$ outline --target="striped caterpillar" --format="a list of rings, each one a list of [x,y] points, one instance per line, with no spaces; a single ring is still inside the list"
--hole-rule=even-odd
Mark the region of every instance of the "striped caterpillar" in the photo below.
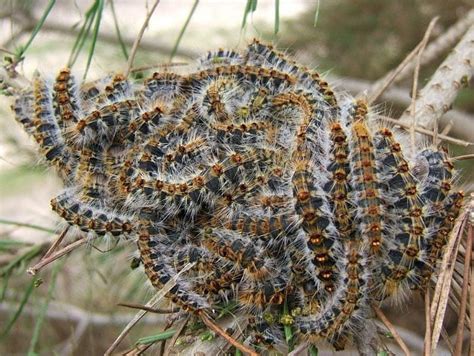
[[[234,300],[251,322],[247,331],[254,341],[269,347],[281,347],[284,324],[295,329],[297,341],[331,342],[337,350],[358,339],[352,333],[362,333],[368,318],[369,304],[397,297],[410,289],[425,288],[434,273],[462,205],[462,193],[453,190],[453,167],[445,151],[427,147],[413,159],[406,157],[394,131],[372,124],[370,110],[364,101],[336,95],[319,74],[301,66],[270,46],[255,40],[242,51],[213,50],[198,60],[197,69],[186,74],[163,72],[137,82],[117,74],[89,84],[78,84],[68,69],[61,70],[55,81],[36,75],[30,88],[18,93],[13,109],[17,120],[38,144],[40,155],[55,169],[64,182],[65,192],[51,201],[52,208],[68,223],[91,235],[128,239],[136,242],[145,273],[154,287],[160,289],[173,278],[177,280],[166,296],[187,312],[214,317],[217,306]],[[426,175],[415,173],[413,167],[421,159],[427,167]],[[195,262],[194,267],[177,277],[186,262]],[[284,323],[267,315],[282,315],[287,308]]]

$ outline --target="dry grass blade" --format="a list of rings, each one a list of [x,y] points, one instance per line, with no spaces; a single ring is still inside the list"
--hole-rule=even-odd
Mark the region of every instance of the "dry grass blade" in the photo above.
[[[467,212],[464,212],[458,220],[452,233],[444,254],[431,306],[430,316],[433,321],[431,344],[431,348],[430,352],[432,353],[436,350],[444,319],[444,317],[450,293],[452,277],[454,270],[454,262],[463,234],[463,230],[467,220]]]
[[[91,240],[86,237],[80,239],[51,254],[40,259],[38,263],[28,269],[27,273],[34,276],[43,268],[54,261],[63,256],[71,252],[77,248],[85,244]]]
[[[150,20],[156,8],[160,1],[161,0],[155,0],[151,8],[148,12],[144,22],[135,41],[133,45],[127,65],[127,68],[125,74],[126,78],[130,74],[136,54],[142,38]]]
[[[372,90],[367,94],[368,102],[370,104],[377,100],[390,85],[401,72],[413,59],[417,53],[420,53],[420,50],[426,46],[426,44],[435,22],[438,20],[435,17],[430,23],[421,42],[412,50],[398,66],[396,69],[390,72],[383,78],[377,81]],[[381,83],[378,86],[377,83]]]
[[[195,265],[195,263],[188,263],[184,268],[169,281],[164,285],[162,289],[153,297],[149,301],[144,307],[152,308],[168,293],[170,289],[174,287],[179,276],[187,271]],[[107,350],[103,355],[111,355],[116,348],[129,332],[147,312],[146,310],[140,310],[135,316],[126,326],[119,335],[113,343]]]
[[[252,356],[258,356],[258,354],[252,349],[240,343],[229,335],[220,327],[211,320],[206,316],[201,314],[201,318],[204,323],[212,330],[222,337],[228,342],[242,352],[243,352]]]
[[[421,61],[421,57],[426,46],[433,28],[437,21],[439,17],[434,17],[431,21],[428,27],[420,44],[420,47],[416,59],[416,64],[413,75],[412,96],[411,108],[410,112],[412,117],[410,131],[410,137],[412,153],[414,155],[416,150],[415,139],[416,115],[416,103],[418,87],[418,80]]]
[[[464,257],[464,267],[463,282],[461,299],[461,303],[459,308],[457,330],[456,328],[456,333],[455,350],[454,355],[456,356],[461,355],[462,351],[464,329],[464,325],[466,314],[466,310],[468,294],[469,284],[469,276],[471,259],[472,241],[472,237],[469,233],[467,237],[466,253]]]
[[[373,309],[377,316],[387,328],[393,336],[395,340],[400,347],[403,351],[406,356],[410,356],[411,354],[407,346],[400,336],[395,327],[388,319],[382,311],[381,309],[374,305],[372,305],[372,309]]]

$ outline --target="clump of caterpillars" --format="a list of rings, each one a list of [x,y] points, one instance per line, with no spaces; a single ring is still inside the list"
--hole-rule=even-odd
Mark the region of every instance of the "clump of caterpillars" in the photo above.
[[[395,132],[370,121],[370,109],[364,101],[335,94],[319,74],[296,63],[271,47],[255,40],[242,51],[213,50],[198,60],[192,73],[180,74],[165,70],[139,82],[117,74],[88,84],[80,84],[66,68],[52,81],[36,74],[32,86],[19,93],[13,107],[18,121],[38,144],[40,153],[64,181],[65,191],[51,201],[52,208],[65,221],[92,236],[118,237],[136,242],[144,271],[157,290],[173,279],[177,280],[166,296],[183,310],[212,320],[217,306],[231,302],[238,304],[240,313],[250,321],[241,339],[257,349],[284,347],[284,327],[291,327],[297,342],[328,342],[340,350],[348,344],[363,342],[372,304],[425,288],[434,274],[462,204],[463,194],[453,190],[453,165],[445,151],[434,147],[421,148],[411,155],[404,151]],[[191,261],[194,268],[178,274]]]

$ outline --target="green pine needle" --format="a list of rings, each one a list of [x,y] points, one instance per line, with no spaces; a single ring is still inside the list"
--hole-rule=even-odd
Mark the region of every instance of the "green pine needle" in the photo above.
[[[94,29],[91,46],[90,48],[88,57],[85,71],[83,77],[84,81],[86,78],[87,74],[89,70],[92,59],[95,49],[98,36],[101,22],[104,5],[104,0],[96,0],[97,4],[97,10],[95,14],[95,22]]]
[[[279,0],[275,0],[275,15],[274,30],[274,34],[275,36],[278,34],[279,30],[280,17],[279,10],[280,6],[280,2]]]
[[[20,227],[24,227],[33,229],[46,232],[53,234],[57,232],[56,231],[52,229],[44,227],[37,225],[19,222],[11,220],[4,219],[0,219],[0,224],[11,225],[17,226]]]
[[[47,6],[40,19],[34,28],[28,41],[25,45],[21,47],[16,55],[17,61],[21,60],[22,59],[24,54],[30,46],[36,36],[42,27],[44,23],[56,2],[55,0],[49,0]]]
[[[115,10],[114,1],[110,0],[110,4],[116,32],[118,41],[120,45],[123,54],[126,60],[128,60],[129,56],[125,43],[122,36],[118,22],[118,19]]]
[[[86,40],[91,39],[91,43],[89,50],[86,67],[83,78],[84,79],[86,78],[92,59],[95,49],[101,23],[105,0],[95,0],[91,7],[87,10],[83,24],[74,44],[68,61],[68,67],[72,67],[75,63],[85,44]]]
[[[316,346],[312,345],[310,345],[308,351],[309,349],[309,356],[318,356],[318,350]]]
[[[317,25],[318,20],[319,18],[320,2],[319,0],[317,2],[315,14],[314,19],[313,26],[316,27]]]
[[[170,55],[169,61],[170,63],[176,54],[180,43],[189,23],[196,9],[199,2],[199,0],[195,0],[195,1],[191,10],[180,32]]]
[[[43,323],[51,300],[54,292],[56,288],[56,282],[58,274],[64,263],[64,259],[55,264],[52,270],[50,284],[48,289],[47,296],[37,316],[37,318],[30,343],[30,345],[27,356],[31,356],[39,354],[35,350],[43,327]]]
[[[159,333],[155,335],[154,335],[143,337],[137,340],[136,344],[143,344],[145,345],[154,343],[158,341],[162,341],[170,338],[175,334],[176,330],[172,329]]]
[[[13,270],[14,269],[23,265],[38,255],[42,250],[43,246],[41,245],[35,245],[29,249],[24,253],[15,257],[5,266],[0,269],[0,276],[5,276],[10,274]]]
[[[247,22],[247,18],[249,14],[255,12],[257,8],[258,0],[247,0],[247,4],[246,5],[242,22],[241,26],[241,30],[245,28]]]
[[[21,314],[23,310],[24,307],[28,301],[34,289],[36,281],[36,278],[33,278],[24,293],[19,306],[15,313],[10,320],[2,333],[0,337],[0,340],[2,340],[8,335],[11,330],[11,329]]]

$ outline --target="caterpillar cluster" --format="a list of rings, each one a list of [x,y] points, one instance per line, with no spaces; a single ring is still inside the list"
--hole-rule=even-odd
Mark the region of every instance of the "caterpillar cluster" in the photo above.
[[[435,270],[462,204],[463,194],[452,190],[453,166],[446,152],[435,148],[426,148],[409,157],[404,152],[393,131],[369,123],[369,109],[364,101],[337,97],[320,75],[299,65],[271,47],[254,40],[243,52],[216,50],[199,59],[195,70],[185,75],[164,71],[141,81],[134,81],[120,75],[110,76],[92,83],[79,84],[68,69],[62,70],[53,81],[36,74],[32,86],[19,94],[14,105],[16,119],[38,143],[40,153],[64,181],[65,191],[51,202],[52,208],[68,223],[91,235],[120,237],[136,241],[145,272],[152,284],[159,289],[174,277],[177,281],[167,296],[184,310],[213,317],[216,306],[231,301],[238,303],[251,322],[248,332],[254,342],[276,347],[282,342],[283,324],[291,324],[298,338],[313,343],[328,341],[340,350],[364,329],[370,305],[426,286]],[[175,278],[187,262],[195,262],[194,267]],[[284,305],[287,310],[285,322],[267,315],[281,315]]]

